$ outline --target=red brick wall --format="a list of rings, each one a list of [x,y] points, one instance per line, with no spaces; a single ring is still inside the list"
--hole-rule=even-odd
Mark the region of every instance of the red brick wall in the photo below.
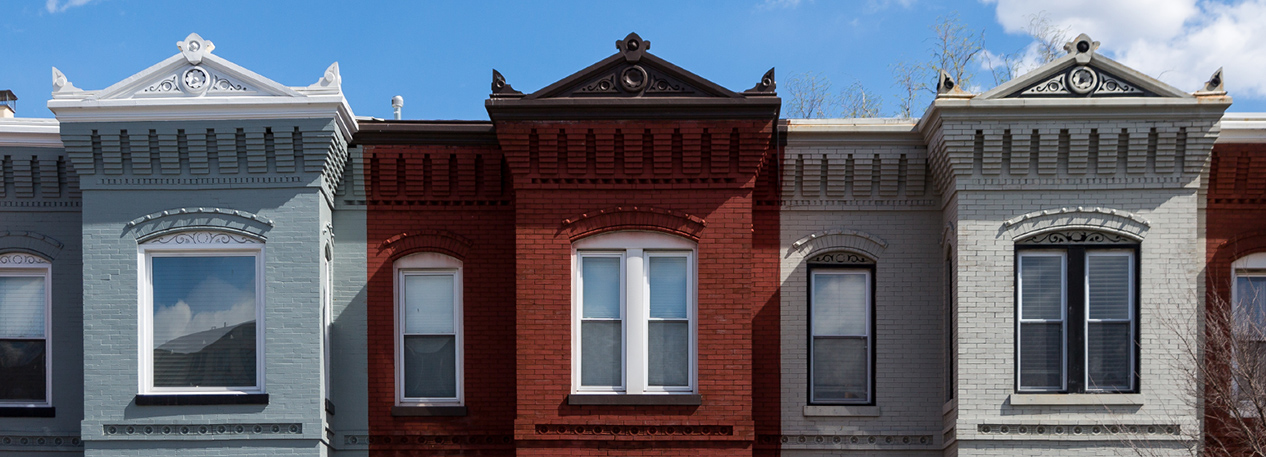
[[[501,154],[495,148],[438,146],[366,146],[368,284],[367,288],[369,411],[372,456],[438,455],[513,455],[512,429],[515,411],[514,338],[514,216],[509,193],[503,186]],[[395,400],[393,260],[399,256],[425,251],[445,253],[463,259],[464,376],[465,398],[468,414],[464,417],[392,417],[391,410]]]
[[[1249,254],[1266,251],[1266,144],[1216,144],[1213,150],[1206,214],[1207,262],[1206,274],[1208,291],[1207,310],[1210,320],[1224,315],[1231,298],[1231,265],[1237,259]],[[1219,428],[1218,415],[1224,413],[1209,407],[1206,411],[1209,437],[1208,443],[1213,449],[1220,438],[1226,439],[1228,431]],[[1210,358],[1210,373],[1217,374],[1226,371],[1216,368],[1221,361]],[[1215,375],[1208,382],[1218,382]],[[1226,378],[1219,382],[1229,382]]]
[[[769,152],[772,121],[593,121],[585,122],[501,122],[496,129],[515,184],[517,342],[517,416],[514,429],[519,455],[751,455],[755,438],[753,399],[753,322],[766,318],[777,273],[776,256],[756,255],[753,242],[768,238],[754,236],[753,200],[757,171]],[[701,406],[572,406],[566,401],[571,389],[571,232],[563,226],[585,215],[617,207],[657,208],[702,219],[703,227],[698,230],[698,369]],[[769,409],[769,399],[778,399],[777,390],[763,392],[762,407]],[[773,361],[763,360],[760,367],[776,367],[776,348]],[[760,229],[770,228],[767,215]]]

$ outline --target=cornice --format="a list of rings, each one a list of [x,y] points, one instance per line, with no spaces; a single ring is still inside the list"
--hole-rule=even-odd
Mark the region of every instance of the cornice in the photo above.
[[[51,148],[62,148],[59,123],[56,119],[30,118],[0,118],[0,147],[28,147]]]

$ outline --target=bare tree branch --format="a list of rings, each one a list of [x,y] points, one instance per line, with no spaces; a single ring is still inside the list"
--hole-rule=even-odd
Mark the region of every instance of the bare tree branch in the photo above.
[[[831,93],[831,82],[821,74],[813,72],[806,72],[792,75],[783,85],[786,89],[788,96],[783,105],[783,113],[786,118],[804,118],[808,119],[829,117],[833,114],[834,108]]]

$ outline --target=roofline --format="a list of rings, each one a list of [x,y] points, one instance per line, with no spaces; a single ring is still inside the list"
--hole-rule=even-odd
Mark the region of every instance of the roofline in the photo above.
[[[1266,113],[1226,113],[1221,120],[1221,130],[1215,143],[1219,144],[1266,143]]]
[[[360,121],[360,129],[353,138],[353,143],[359,145],[413,145],[420,144],[499,146],[494,124],[490,121],[450,121],[414,120],[390,120],[374,119]]]
[[[56,119],[40,118],[0,118],[0,147],[26,147],[49,148],[63,148],[60,133],[60,124]]]

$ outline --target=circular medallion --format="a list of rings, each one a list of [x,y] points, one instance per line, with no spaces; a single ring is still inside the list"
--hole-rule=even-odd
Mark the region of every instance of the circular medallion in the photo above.
[[[622,86],[626,91],[635,92],[639,91],[645,87],[648,79],[648,75],[646,71],[639,66],[634,66],[624,70],[619,78]]]
[[[1087,94],[1096,88],[1098,81],[1098,74],[1092,69],[1085,66],[1079,66],[1071,70],[1068,74],[1068,88],[1072,91],[1078,94]]]
[[[208,87],[210,79],[209,73],[200,67],[194,67],[185,71],[182,76],[181,80],[186,89],[191,92],[198,93],[202,92]]]

